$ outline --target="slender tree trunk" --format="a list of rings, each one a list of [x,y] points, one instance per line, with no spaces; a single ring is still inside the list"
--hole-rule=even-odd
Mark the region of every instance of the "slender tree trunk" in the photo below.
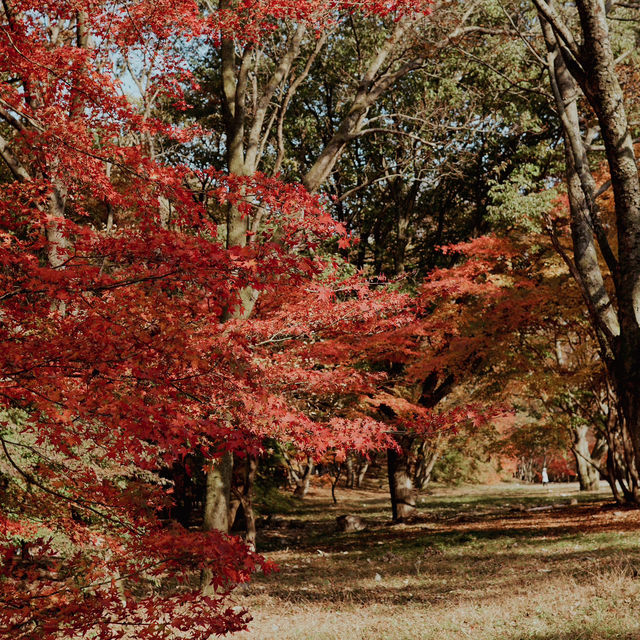
[[[629,504],[637,503],[640,496],[640,478],[638,474],[635,459],[635,452],[630,438],[626,432],[622,413],[612,408],[608,417],[604,433],[608,447],[607,466],[607,479],[617,502]]]
[[[415,465],[414,478],[414,483],[417,489],[421,490],[425,489],[430,481],[432,472],[435,465],[439,459],[443,449],[445,439],[442,434],[437,434],[430,439],[421,441],[417,450],[417,461]]]
[[[247,544],[252,550],[256,550],[257,542],[257,532],[255,512],[253,508],[252,496],[248,495],[243,502],[243,507],[245,512],[246,524],[246,529],[245,540]]]
[[[614,195],[619,253],[620,258],[617,293],[621,330],[615,369],[618,394],[636,454],[636,461],[640,461],[640,181],[633,142],[628,123],[624,97],[615,68],[615,60],[610,41],[605,4],[600,0],[576,0],[583,34],[582,59],[588,60],[581,86],[597,116],[605,146]]]
[[[572,268],[581,287],[601,346],[601,355],[615,388],[618,418],[618,436],[612,439],[612,462],[626,501],[640,503],[637,471],[640,467],[640,178],[626,112],[624,96],[617,76],[606,14],[608,5],[602,0],[576,0],[581,36],[580,46],[555,9],[553,1],[533,0],[538,10],[549,57],[549,73],[563,127],[567,157],[567,169],[575,263]],[[593,179],[588,167],[577,116],[577,84],[596,114],[605,148],[613,188],[618,251],[615,256],[602,229],[594,202]],[[617,314],[606,291],[593,240],[595,234],[603,257],[609,267],[616,291]]]
[[[337,470],[335,478],[332,482],[331,491],[332,499],[334,504],[337,504],[337,499],[335,494],[335,490],[339,481],[343,468],[343,464],[338,464]]]
[[[230,526],[229,519],[231,487],[233,464],[233,457],[231,453],[227,452],[213,463],[212,467],[208,472],[206,478],[205,503],[203,525],[205,531],[217,530],[228,534]],[[200,586],[203,592],[208,595],[213,595],[211,587],[212,573],[210,569],[205,569],[201,572],[200,581]]]
[[[253,508],[253,497],[255,482],[258,466],[258,458],[252,455],[248,455],[243,458],[235,458],[233,471],[229,521],[231,530],[243,530],[247,544],[255,551],[256,545],[256,520]]]
[[[233,463],[233,455],[229,451],[220,458],[214,461],[211,468],[207,474],[205,504],[203,527],[206,531],[216,530],[228,532],[230,525],[229,521],[231,486]]]
[[[600,460],[593,460],[587,436],[590,428],[586,425],[579,425],[572,430],[573,443],[572,450],[575,458],[579,482],[581,491],[596,491],[599,487],[599,472],[596,465],[599,465]]]
[[[250,547],[254,550],[256,549],[256,543],[257,533],[255,513],[253,507],[253,496],[258,465],[258,461],[257,457],[249,455],[245,462],[244,484],[242,490],[242,506],[244,511],[246,523],[246,531],[245,540]]]
[[[407,520],[415,511],[417,493],[413,484],[413,480],[406,455],[393,449],[387,449],[387,456],[389,485],[392,509],[392,517],[394,522],[401,522]]]
[[[440,457],[441,451],[436,449],[435,451],[431,452],[429,456],[424,458],[421,462],[419,469],[416,470],[415,479],[415,486],[420,490],[426,489],[430,481],[434,466]]]
[[[369,467],[369,463],[367,460],[363,460],[360,465],[358,471],[356,480],[356,484],[357,488],[362,488],[364,481],[365,477]]]
[[[610,449],[609,449],[606,462],[607,466],[607,472],[606,479],[610,487],[616,503],[620,505],[624,503],[624,498],[620,494],[614,460],[613,461],[614,452]]]
[[[303,473],[302,477],[296,480],[296,487],[294,491],[294,496],[304,498],[307,494],[309,490],[311,477],[314,469],[314,463],[312,458],[308,458],[304,473]]]
[[[349,453],[347,456],[345,463],[346,473],[346,480],[345,487],[352,490],[355,486],[356,479],[355,476],[356,475],[355,468],[355,459],[354,461],[355,454]]]
[[[318,156],[303,179],[304,186],[311,192],[316,192],[329,177],[348,144],[360,134],[368,112],[382,94],[392,87],[398,79],[403,77],[420,63],[416,60],[407,62],[394,72],[390,71],[379,73],[389,63],[389,59],[397,49],[397,45],[406,35],[412,24],[412,19],[404,17],[397,22],[393,31],[384,43],[379,48],[376,55],[370,62],[362,76],[357,92],[349,109],[332,137]]]
[[[541,18],[542,27],[548,51],[548,71],[557,109],[559,114],[563,132],[565,151],[565,167],[570,209],[570,218],[575,268],[572,273],[580,286],[606,361],[610,362],[613,355],[612,341],[620,332],[619,322],[606,287],[598,258],[594,232],[599,217],[595,202],[595,182],[590,169],[586,148],[582,137],[577,102],[579,95],[578,85],[572,76],[561,52],[560,47],[549,25]],[[601,238],[601,250],[608,255],[606,238]]]

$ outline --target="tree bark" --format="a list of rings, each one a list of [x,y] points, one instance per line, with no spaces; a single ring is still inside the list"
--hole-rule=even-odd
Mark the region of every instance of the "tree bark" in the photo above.
[[[356,484],[357,488],[362,488],[366,474],[369,467],[369,463],[366,459],[361,462],[359,466],[357,475],[356,480]]]
[[[588,437],[589,429],[588,425],[579,425],[572,430],[573,443],[572,449],[576,462],[579,483],[581,491],[596,491],[599,487],[600,474],[598,469],[600,464],[600,456],[598,456],[598,451],[603,452],[596,442],[593,453],[589,446]]]
[[[623,93],[615,69],[615,61],[610,41],[605,5],[601,0],[576,0],[583,34],[583,59],[588,60],[581,86],[598,119],[606,151],[614,195],[617,229],[618,251],[620,259],[617,292],[619,317],[621,330],[614,371],[618,395],[635,450],[636,461],[640,461],[640,180],[631,133],[629,129]]]
[[[414,475],[414,483],[417,489],[421,490],[425,490],[430,481],[434,466],[440,457],[442,449],[441,438],[437,434],[436,442],[429,447],[430,443],[424,442],[420,444],[419,458],[416,464]]]
[[[352,489],[355,487],[356,479],[355,462],[354,458],[356,454],[349,453],[345,461],[346,475],[346,479],[345,488]]]
[[[415,511],[417,493],[413,484],[413,479],[409,466],[407,457],[404,452],[393,449],[387,449],[387,456],[389,485],[392,509],[392,518],[394,522],[402,522],[408,519]]]
[[[308,458],[304,473],[303,473],[302,477],[296,479],[296,487],[294,491],[294,496],[301,498],[305,498],[309,490],[311,476],[313,472],[314,468],[314,463],[312,459]]]
[[[620,411],[614,410],[609,417],[605,433],[609,453],[607,459],[608,480],[617,501],[628,504],[640,504],[640,476],[637,469],[634,449],[624,420],[620,415]]]
[[[257,533],[255,513],[253,507],[253,495],[258,465],[258,458],[252,455],[248,455],[240,460],[236,458],[232,491],[232,496],[229,520],[232,530],[237,524],[237,516],[242,514],[244,521],[245,542],[254,550],[256,549],[256,537]]]
[[[541,21],[548,53],[548,71],[558,113],[560,117],[565,145],[565,170],[570,208],[570,218],[575,267],[574,275],[580,286],[599,338],[601,347],[610,362],[613,349],[613,340],[620,332],[618,319],[605,285],[598,258],[594,234],[595,221],[599,219],[595,201],[595,182],[590,169],[586,148],[582,137],[577,102],[579,95],[578,87],[567,66],[557,40],[548,24]],[[602,238],[601,246],[604,254],[610,253],[606,239]]]
[[[208,531],[218,530],[225,533],[229,532],[230,525],[229,521],[231,486],[233,463],[233,454],[227,451],[223,456],[214,462],[206,477],[205,504],[203,522],[203,530]],[[204,569],[200,576],[200,587],[205,595],[213,595],[211,586],[212,574],[211,569]]]
[[[615,390],[617,405],[618,435],[609,443],[622,449],[612,449],[611,461],[623,460],[630,485],[620,480],[625,499],[638,502],[637,470],[640,466],[640,179],[626,112],[624,96],[616,72],[607,19],[607,5],[601,0],[575,0],[583,43],[579,44],[548,0],[533,0],[538,10],[550,58],[549,72],[562,122],[567,152],[567,181],[569,188],[576,277],[581,285],[601,346],[601,355]],[[610,250],[593,205],[593,179],[585,162],[586,154],[577,149],[582,143],[578,124],[567,125],[567,118],[577,118],[576,93],[570,90],[578,84],[596,115],[604,144],[613,188],[618,251],[617,261]],[[615,288],[617,308],[615,312],[603,286],[593,239],[595,231],[602,253],[609,267]]]
[[[378,50],[362,77],[355,96],[348,111],[338,126],[335,132],[304,177],[303,183],[307,190],[313,193],[327,180],[347,145],[360,134],[368,112],[382,94],[392,87],[397,81],[419,65],[421,61],[411,60],[401,65],[397,70],[378,74],[395,51],[398,44],[406,35],[412,24],[412,18],[406,17],[399,20],[390,36]]]
[[[223,456],[215,461],[207,474],[203,527],[205,531],[217,530],[228,533],[230,525],[229,521],[231,486],[233,463],[233,455],[227,451]]]

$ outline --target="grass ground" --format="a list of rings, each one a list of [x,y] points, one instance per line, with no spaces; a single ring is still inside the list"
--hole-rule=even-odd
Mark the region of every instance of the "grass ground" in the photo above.
[[[598,640],[611,639],[640,640],[640,513],[615,508],[608,493],[579,495],[576,485],[553,485],[548,489],[514,485],[454,489],[435,487],[421,501],[417,522],[409,525],[389,525],[390,514],[385,490],[338,491],[339,504],[333,506],[328,490],[316,487],[303,503],[276,518],[259,533],[259,548],[281,567],[278,573],[260,576],[237,597],[237,604],[248,608],[254,619],[248,632],[234,637],[240,640],[403,640]],[[366,531],[348,534],[336,532],[335,517],[342,514],[358,514],[369,524]],[[523,510],[544,505],[564,505],[550,510]]]

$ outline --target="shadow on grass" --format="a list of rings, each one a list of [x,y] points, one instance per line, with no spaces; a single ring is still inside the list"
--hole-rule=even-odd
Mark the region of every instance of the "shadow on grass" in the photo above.
[[[332,511],[328,520],[326,509],[321,517],[283,521],[278,528],[265,529],[259,532],[259,543],[261,551],[274,551],[288,547],[293,547],[303,550],[318,548],[324,550],[347,551],[355,549],[365,549],[382,544],[394,544],[409,548],[418,546],[435,545],[443,549],[453,546],[480,541],[526,541],[530,544],[560,537],[567,539],[573,537],[577,540],[587,533],[594,535],[620,535],[640,529],[636,516],[627,520],[604,512],[601,506],[585,504],[556,511],[540,513],[507,513],[461,516],[453,520],[443,521],[436,517],[421,517],[419,521],[409,526],[392,526],[389,520],[383,517],[375,519],[362,516],[368,526],[367,530],[353,534],[340,533],[336,530],[335,517],[346,511],[342,510]]]
[[[433,547],[424,547],[418,551],[415,545],[391,544],[364,552],[307,558],[308,564],[283,566],[281,572],[273,578],[265,578],[271,597],[287,602],[332,604],[345,603],[403,605],[411,603],[432,606],[454,599],[458,602],[496,604],[524,589],[524,593],[543,593],[548,587],[550,578],[562,577],[578,584],[594,583],[608,574],[632,581],[640,572],[640,548],[632,548],[622,553],[615,541],[595,549],[567,551],[545,541],[549,547],[542,555],[538,544],[528,544],[527,549],[509,550],[486,550],[469,547],[462,536],[457,536],[454,544],[451,539],[448,553],[434,553]],[[557,541],[557,546],[574,543],[571,538]],[[294,562],[305,562],[303,558]],[[376,585],[376,574],[380,583]]]
[[[291,514],[281,519],[278,528],[261,531],[260,546],[279,551],[271,558],[281,563],[280,573],[259,577],[247,590],[248,599],[274,619],[293,624],[300,610],[313,617],[325,612],[338,612],[363,630],[357,638],[420,638],[458,640],[468,629],[484,640],[640,640],[640,624],[632,609],[640,603],[640,514],[615,508],[596,493],[580,497],[579,504],[549,510],[515,511],[514,506],[567,503],[569,496],[529,494],[516,496],[515,492],[474,496],[428,496],[413,524],[390,526],[386,495],[368,493],[333,505],[319,493],[310,500],[303,515]],[[358,514],[369,524],[367,530],[351,534],[336,532],[335,517],[347,513]],[[401,622],[407,617],[424,623],[416,636],[407,636],[403,629],[375,636],[388,619]],[[324,631],[318,635],[285,634],[284,638],[325,638]]]
[[[456,496],[449,498],[425,495],[421,497],[418,503],[420,511],[433,511],[442,513],[471,511],[481,507],[489,508],[493,510],[500,510],[518,505],[529,507],[552,505],[575,499],[580,504],[589,504],[595,502],[606,501],[614,505],[613,498],[607,493],[579,493],[569,492],[565,494],[556,492],[547,493],[542,490],[534,491],[532,493],[516,492],[508,494],[498,492],[479,495],[463,496]]]

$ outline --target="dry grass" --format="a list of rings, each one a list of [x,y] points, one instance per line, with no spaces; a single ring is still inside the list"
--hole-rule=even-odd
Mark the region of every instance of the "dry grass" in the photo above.
[[[280,564],[280,572],[260,577],[237,599],[239,605],[249,608],[254,618],[250,631],[235,638],[263,640],[454,639],[553,640],[640,639],[640,512],[616,510],[604,495],[579,496],[580,504],[548,511],[520,512],[513,506],[564,502],[579,494],[565,485],[546,490],[504,485],[461,490],[436,489],[422,504],[419,521],[411,525],[388,526],[387,497],[383,491],[340,491],[341,502],[334,508],[325,489],[316,489],[298,515],[286,515],[276,526],[263,530],[260,542],[268,557]],[[358,513],[370,523],[368,531],[352,534],[335,533],[335,516],[345,513]]]

